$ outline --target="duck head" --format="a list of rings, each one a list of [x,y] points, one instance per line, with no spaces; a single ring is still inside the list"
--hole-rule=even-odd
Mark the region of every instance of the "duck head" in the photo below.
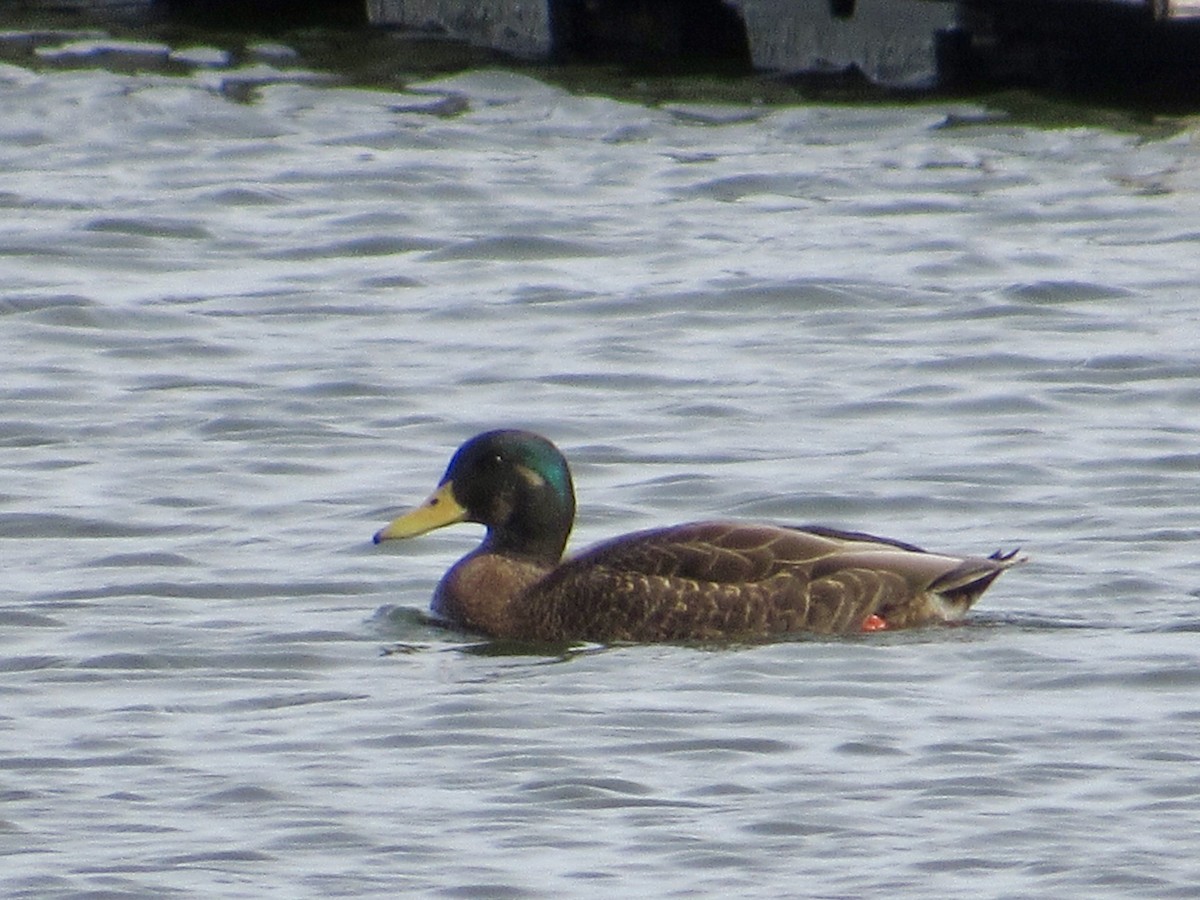
[[[564,456],[552,442],[532,432],[517,430],[496,430],[477,435],[458,448],[438,486],[425,502],[396,519],[374,535],[374,542],[413,537],[460,521],[485,525],[488,533],[481,550],[527,556],[539,560],[556,562],[561,558],[575,516],[575,498],[572,478]]]

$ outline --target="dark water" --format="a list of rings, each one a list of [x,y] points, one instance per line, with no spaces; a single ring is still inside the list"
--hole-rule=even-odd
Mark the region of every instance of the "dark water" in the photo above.
[[[0,892],[10,897],[317,896],[1195,896],[1199,717],[1197,528],[1200,406],[1197,145],[1191,123],[1158,138],[1098,127],[1031,128],[956,101],[900,106],[639,106],[566,92],[512,73],[479,70],[392,93],[333,87],[261,59],[233,69],[213,61],[176,75],[0,67],[0,339],[2,343],[0,537],[6,576],[0,598]],[[720,514],[873,530],[955,553],[1022,546],[1033,562],[1001,578],[963,627],[750,647],[564,647],[559,655],[488,645],[427,625],[421,616],[438,575],[478,537],[467,527],[390,549],[370,546],[374,529],[432,488],[454,446],[477,430],[501,424],[535,428],[558,440],[574,463],[581,508],[575,546],[635,528]]]

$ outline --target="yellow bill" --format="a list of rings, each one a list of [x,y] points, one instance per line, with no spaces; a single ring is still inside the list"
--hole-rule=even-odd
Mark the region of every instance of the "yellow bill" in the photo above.
[[[374,542],[379,543],[385,540],[408,538],[416,536],[441,527],[464,521],[468,511],[454,498],[452,481],[446,481],[422,504],[394,520],[374,535]]]

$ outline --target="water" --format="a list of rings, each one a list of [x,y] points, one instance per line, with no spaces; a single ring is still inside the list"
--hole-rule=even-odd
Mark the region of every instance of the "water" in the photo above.
[[[0,892],[9,897],[652,896],[1194,896],[1196,883],[1199,579],[1195,553],[1200,406],[1197,133],[1024,125],[970,104],[646,107],[566,92],[512,72],[476,71],[389,93],[339,87],[265,62],[223,63],[171,75],[5,65],[0,71],[0,339],[3,343],[0,642]],[[582,511],[573,545],[655,524],[726,515],[867,529],[955,553],[1021,546],[1033,561],[999,580],[963,627],[744,647],[500,648],[431,626],[421,617],[438,575],[479,537],[469,526],[378,549],[373,530],[432,487],[456,444],[479,429],[513,425],[541,430],[573,460]]]

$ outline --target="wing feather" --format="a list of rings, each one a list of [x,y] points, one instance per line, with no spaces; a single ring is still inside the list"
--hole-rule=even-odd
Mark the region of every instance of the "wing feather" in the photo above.
[[[557,567],[529,589],[522,604],[530,631],[543,636],[612,640],[695,640],[757,637],[786,632],[846,633],[859,631],[868,615],[879,614],[895,626],[919,624],[963,612],[1010,562],[1006,559],[965,559],[928,553],[914,546],[861,533],[719,522],[702,522],[630,534],[596,546]]]

